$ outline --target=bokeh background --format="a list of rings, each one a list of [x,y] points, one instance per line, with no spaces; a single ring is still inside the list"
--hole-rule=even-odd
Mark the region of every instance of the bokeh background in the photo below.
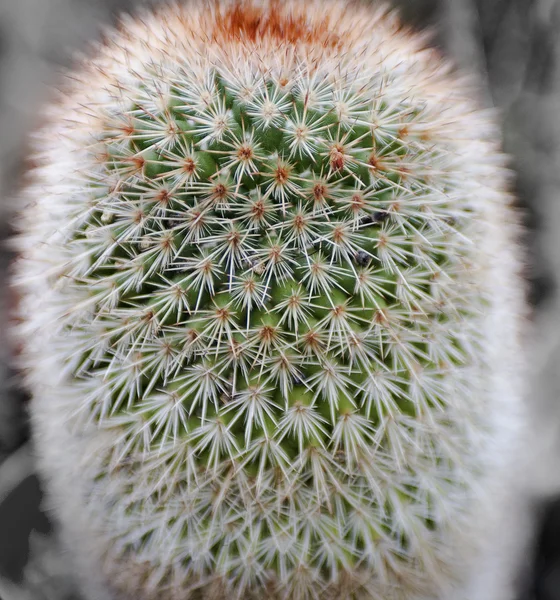
[[[399,6],[404,20],[416,27],[429,28],[435,43],[455,62],[457,68],[476,73],[482,84],[484,103],[498,111],[503,127],[504,146],[515,174],[515,191],[527,225],[527,275],[534,334],[526,340],[530,363],[530,380],[527,455],[531,469],[520,469],[520,489],[524,492],[531,535],[524,562],[519,568],[518,600],[560,600],[560,18],[560,0],[392,0]],[[147,2],[141,0],[0,0],[0,561],[0,600],[79,600],[79,593],[57,541],[56,528],[40,510],[41,490],[34,469],[26,416],[26,398],[11,363],[6,327],[10,298],[6,285],[11,255],[5,243],[10,234],[10,223],[18,208],[17,189],[24,166],[29,133],[40,124],[38,109],[76,51],[87,51],[88,43],[99,37],[102,27],[115,22],[119,12],[134,10]]]

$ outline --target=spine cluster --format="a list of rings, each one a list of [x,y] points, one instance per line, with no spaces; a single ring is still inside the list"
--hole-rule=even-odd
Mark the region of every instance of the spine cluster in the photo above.
[[[122,593],[141,589],[145,597],[218,598],[414,598],[419,589],[428,593],[447,580],[455,525],[467,523],[485,467],[485,438],[495,436],[501,383],[490,382],[502,342],[511,356],[521,301],[517,298],[512,219],[504,192],[500,155],[486,139],[493,129],[455,88],[442,63],[384,13],[336,2],[327,5],[225,2],[212,7],[192,1],[131,22],[110,37],[92,64],[79,71],[38,142],[41,164],[27,193],[37,202],[24,213],[19,240],[23,359],[33,393],[39,444],[60,428],[87,462],[85,447],[98,440],[89,467],[80,472],[77,457],[46,459],[44,469],[56,488],[55,467],[74,472],[83,503],[83,529],[95,528],[106,575]],[[503,332],[487,325],[500,316]]]

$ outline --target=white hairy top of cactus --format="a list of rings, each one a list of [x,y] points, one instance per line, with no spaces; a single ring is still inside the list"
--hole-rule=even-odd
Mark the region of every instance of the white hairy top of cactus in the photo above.
[[[515,240],[517,224],[505,189],[507,178],[493,120],[473,104],[468,88],[418,34],[408,33],[388,11],[345,2],[238,2],[172,4],[127,20],[72,72],[36,138],[32,179],[24,194],[31,201],[18,224],[16,281],[20,294],[21,361],[31,390],[37,441],[61,517],[71,513],[75,528],[95,532],[92,553],[105,557],[105,574],[116,588],[150,597],[237,598],[413,598],[419,589],[428,594],[448,580],[456,562],[455,530],[473,522],[481,485],[506,445],[518,406],[519,328],[523,307]]]

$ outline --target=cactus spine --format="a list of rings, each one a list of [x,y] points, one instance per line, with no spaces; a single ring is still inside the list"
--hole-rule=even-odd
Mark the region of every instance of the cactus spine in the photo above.
[[[388,11],[340,2],[222,1],[212,4],[190,1],[128,20],[99,47],[96,56],[75,69],[36,140],[37,165],[24,195],[32,201],[21,216],[16,281],[21,294],[19,336],[23,343],[21,359],[33,397],[32,414],[43,473],[49,482],[51,502],[85,571],[101,564],[103,580],[117,597],[151,598],[408,599],[442,593],[462,577],[460,565],[480,532],[481,487],[504,468],[497,457],[510,454],[518,401],[519,323],[523,310],[515,242],[516,222],[505,187],[506,177],[492,121],[474,106],[465,87],[420,36],[405,31]]]

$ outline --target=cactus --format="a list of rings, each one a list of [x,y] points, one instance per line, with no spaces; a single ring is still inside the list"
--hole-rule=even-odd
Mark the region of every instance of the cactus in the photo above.
[[[41,470],[48,482],[50,502],[94,598],[110,593],[119,598],[411,599],[452,593],[467,576],[465,565],[480,548],[490,504],[483,491],[501,483],[514,454],[522,354],[519,338],[524,307],[517,246],[518,222],[507,191],[507,175],[493,118],[477,107],[469,87],[419,35],[405,30],[390,10],[340,2],[222,0],[169,5],[127,20],[75,69],[45,114],[46,124],[36,136],[33,176],[22,195],[30,201],[20,217],[15,282],[20,295],[20,361],[33,397],[31,413]]]

